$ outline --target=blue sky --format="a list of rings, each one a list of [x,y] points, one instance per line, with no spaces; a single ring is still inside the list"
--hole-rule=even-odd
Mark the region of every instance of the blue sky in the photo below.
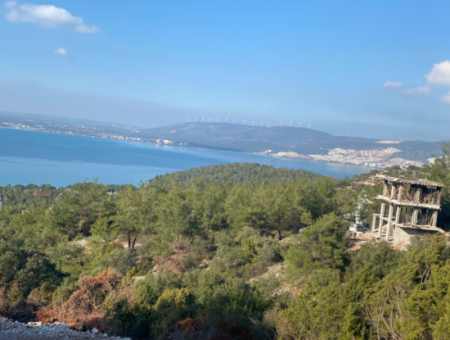
[[[281,1],[247,0],[113,1],[41,1],[34,2],[2,2],[0,15],[0,110],[46,114],[103,120],[149,127],[181,122],[203,116],[223,121],[225,117],[279,126],[280,121],[307,124],[313,128],[335,134],[382,138],[438,140],[449,138],[450,90],[450,46],[450,36],[448,32],[450,1]]]

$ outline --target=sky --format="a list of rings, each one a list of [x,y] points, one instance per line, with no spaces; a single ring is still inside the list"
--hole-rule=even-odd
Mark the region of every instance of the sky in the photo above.
[[[248,124],[306,126],[333,134],[377,138],[436,141],[450,138],[450,36],[448,32],[450,1],[389,1],[213,0],[136,0],[127,2],[111,0],[78,1],[37,0],[32,2],[10,1],[0,2],[0,111],[32,113],[99,120],[145,127],[153,127],[196,120],[233,121]]]

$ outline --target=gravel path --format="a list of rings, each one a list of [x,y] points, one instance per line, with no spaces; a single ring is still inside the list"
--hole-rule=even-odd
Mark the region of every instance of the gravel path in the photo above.
[[[100,333],[95,328],[91,331],[83,332],[69,329],[64,323],[43,324],[39,322],[30,322],[26,324],[20,323],[16,321],[1,317],[0,318],[0,340],[43,340],[47,339],[52,340],[57,340],[94,339],[113,339],[132,340],[129,338],[111,337]]]

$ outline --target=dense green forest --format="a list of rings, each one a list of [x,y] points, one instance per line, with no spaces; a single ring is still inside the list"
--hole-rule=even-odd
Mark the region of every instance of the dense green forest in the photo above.
[[[229,185],[257,185],[274,183],[280,181],[289,181],[307,177],[312,180],[322,177],[323,176],[304,170],[298,170],[283,168],[275,168],[271,166],[261,165],[257,163],[228,163],[190,169],[191,170],[180,171],[169,174],[158,176],[148,182],[159,181],[166,186],[174,183],[188,185],[201,178],[207,184],[214,184],[221,187]]]
[[[234,164],[195,169],[157,178],[138,187],[102,185],[96,182],[77,183],[66,188],[56,188],[49,185],[0,186],[0,314],[21,321],[36,319],[46,322],[60,321],[78,329],[96,328],[109,334],[125,335],[138,339],[447,339],[450,331],[450,249],[444,236],[415,239],[407,252],[396,250],[384,241],[367,243],[356,254],[349,251],[348,224],[358,206],[367,217],[379,207],[373,199],[380,186],[351,185],[350,178],[341,180],[300,171],[247,164]],[[414,169],[428,178],[450,185],[450,154],[448,145],[444,145],[443,156],[427,169]],[[449,193],[445,189],[439,225],[449,230]],[[372,202],[361,208],[360,202]]]
[[[360,174],[362,175],[357,175],[353,177],[353,181],[362,181],[366,180],[375,175],[381,171],[386,175],[390,176],[399,177],[407,177],[422,178],[426,178],[430,176],[431,167],[428,165],[424,165],[421,167],[411,165],[406,168],[402,168],[397,165],[385,168],[382,170],[373,169],[366,173]]]

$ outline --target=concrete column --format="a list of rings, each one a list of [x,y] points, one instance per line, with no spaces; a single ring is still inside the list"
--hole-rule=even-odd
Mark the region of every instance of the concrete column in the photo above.
[[[390,234],[390,230],[392,223],[393,213],[394,209],[394,205],[391,203],[389,207],[388,221],[386,233],[386,241],[390,240],[389,239]]]
[[[399,220],[401,215],[401,207],[399,204],[396,208],[395,223],[395,224],[399,224]],[[394,228],[396,227],[395,225]]]
[[[389,197],[391,200],[396,198],[392,197],[394,196],[395,190],[395,183],[392,183],[391,191],[390,193],[390,197]]]
[[[385,207],[385,202],[382,202],[381,206],[380,217],[379,225],[378,236],[381,236],[381,233],[383,224],[383,220]]]
[[[377,215],[375,214],[373,214],[372,230],[372,232],[375,232],[375,228],[376,220]]]
[[[435,227],[436,227],[438,215],[438,212],[436,211],[434,212],[433,213],[432,222],[432,226]]]
[[[400,183],[399,185],[398,194],[398,201],[400,202],[402,197],[403,187]]]
[[[420,203],[421,199],[421,188],[422,187],[418,186],[416,188],[414,199],[416,203]]]
[[[393,227],[394,231],[397,227],[397,224],[399,224],[399,222],[401,215],[401,207],[399,204],[397,207],[396,205],[395,222],[395,223]],[[396,241],[395,238],[395,233],[394,235],[394,245]],[[401,189],[402,188],[398,189],[401,190]]]
[[[417,224],[418,216],[418,210],[416,207],[413,211],[411,220],[412,224],[412,225],[416,225]]]

